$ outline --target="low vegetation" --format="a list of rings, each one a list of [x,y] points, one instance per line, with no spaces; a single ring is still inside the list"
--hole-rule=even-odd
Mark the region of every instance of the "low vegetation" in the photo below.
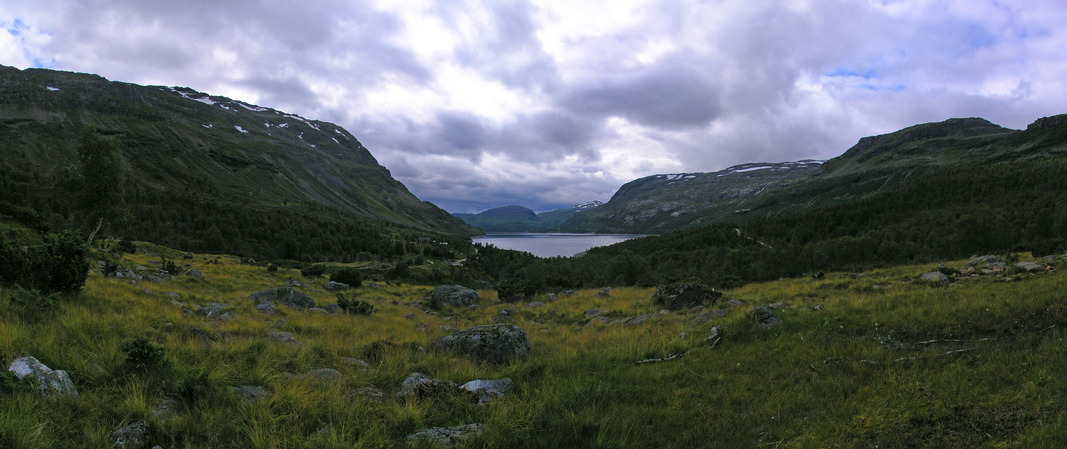
[[[348,290],[339,297],[323,288],[326,277],[303,277],[298,269],[247,264],[232,256],[189,254],[141,243],[137,252],[106,254],[122,267],[156,267],[163,259],[190,266],[185,275],[135,280],[91,273],[81,293],[60,298],[54,308],[35,314],[20,313],[16,304],[27,291],[5,284],[0,289],[0,363],[31,354],[50,367],[67,371],[78,389],[77,397],[48,397],[7,377],[0,378],[0,446],[13,448],[110,447],[112,433],[134,422],[145,421],[150,443],[168,447],[255,448],[407,447],[406,436],[424,428],[481,423],[485,431],[460,444],[464,447],[1064,447],[1067,443],[1067,385],[1060,374],[1067,361],[1067,309],[1062,302],[1063,275],[1060,271],[963,277],[950,286],[918,281],[933,265],[905,265],[860,273],[828,272],[824,276],[782,279],[727,290],[717,302],[693,309],[662,313],[651,301],[652,288],[619,288],[526,298],[534,302],[498,303],[496,291],[480,290],[481,306],[431,310],[424,299],[433,286],[378,283]],[[455,330],[494,322],[502,313],[527,333],[532,351],[527,360],[497,366],[428,350],[434,340]],[[512,378],[517,388],[486,404],[452,391],[418,399],[396,397],[401,382],[413,371],[447,381]],[[274,315],[257,311],[248,294],[282,285],[289,279],[299,280],[318,305],[362,302],[373,308],[373,314],[321,313],[279,307]],[[243,401],[234,387],[262,386],[268,395],[257,401]],[[750,311],[762,305],[782,322],[769,326]],[[341,377],[322,381],[306,374],[320,368],[335,368]],[[948,268],[963,269],[963,260],[945,262]],[[273,337],[288,331],[291,341]]]

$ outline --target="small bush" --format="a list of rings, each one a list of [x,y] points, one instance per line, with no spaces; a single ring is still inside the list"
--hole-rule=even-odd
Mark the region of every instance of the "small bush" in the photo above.
[[[49,293],[55,292],[72,293],[81,289],[89,272],[88,249],[83,237],[70,230],[59,233],[45,234],[40,245],[22,245],[17,242],[5,239],[0,235],[0,281],[16,284],[29,289]]]
[[[179,265],[175,262],[166,258],[167,257],[162,257],[159,263],[160,270],[168,274],[173,275],[177,275],[182,274],[183,271]]]
[[[362,281],[361,274],[357,269],[351,268],[340,268],[331,273],[330,278],[333,281],[343,283],[355,287],[361,286]]]
[[[144,337],[136,337],[134,340],[130,340],[123,344],[121,349],[127,354],[126,363],[135,370],[146,371],[163,366],[164,362],[164,351],[162,347],[153,344]]]
[[[277,272],[279,268],[278,267],[278,266],[272,263],[268,263],[267,267],[267,271],[271,273]]]
[[[48,312],[54,309],[59,302],[60,298],[60,294],[56,292],[44,294],[37,290],[27,290],[15,284],[13,292],[9,297],[10,305],[11,309],[23,317],[34,317]]]
[[[101,274],[106,277],[109,276],[114,276],[118,271],[121,265],[115,261],[107,260],[101,269]]]
[[[306,266],[301,269],[301,275],[305,277],[317,277],[323,275],[326,271],[326,266],[321,264],[316,264],[312,265]]]
[[[375,307],[371,304],[360,299],[349,300],[343,293],[337,293],[337,305],[346,313],[354,315],[370,315],[375,311]]]
[[[135,253],[137,250],[136,245],[132,241],[123,239],[118,242],[116,246],[116,250],[122,253]]]
[[[3,369],[0,373],[0,394],[10,394],[20,388],[20,385],[18,379],[14,373]]]

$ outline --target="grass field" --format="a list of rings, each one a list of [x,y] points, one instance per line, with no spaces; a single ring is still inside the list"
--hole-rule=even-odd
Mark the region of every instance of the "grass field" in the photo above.
[[[0,393],[0,448],[111,447],[111,433],[134,421],[146,421],[151,444],[169,448],[292,448],[407,447],[406,436],[423,428],[481,423],[485,432],[462,443],[463,447],[678,447],[855,448],[934,447],[1067,447],[1067,291],[1062,272],[965,279],[948,288],[915,282],[930,266],[904,266],[864,273],[828,273],[823,279],[786,279],[729,290],[719,302],[704,309],[661,313],[650,301],[652,289],[614,289],[607,298],[590,289],[537,307],[496,302],[494,291],[481,291],[481,308],[432,311],[421,301],[433,286],[389,285],[351,290],[345,294],[371,302],[377,310],[368,316],[308,312],[281,308],[273,316],[256,311],[247,295],[299,278],[318,305],[337,301],[322,286],[326,278],[304,279],[296,269],[271,272],[229,256],[183,254],[145,244],[146,253],[124,255],[123,265],[152,269],[162,253],[201,272],[204,277],[178,276],[155,282],[102,277],[95,269],[82,292],[42,311],[17,306],[9,286],[0,294],[0,363],[31,354],[53,369],[67,370],[79,391],[78,397],[42,397],[24,384]],[[491,366],[427,350],[435,339],[455,330],[488,323],[506,306],[521,311],[514,323],[526,331],[533,352],[527,361]],[[418,400],[395,397],[401,382],[412,371],[459,383],[477,379],[513,378],[517,389],[483,406],[465,395],[448,393]],[[128,361],[122,345],[140,336],[163,350],[163,362],[138,367]],[[748,312],[755,306],[771,304],[783,323],[766,329]],[[259,384],[272,394],[262,401],[244,403],[232,388]],[[219,302],[228,304],[229,321],[182,311]],[[336,368],[343,376],[336,382],[294,377],[317,368]],[[656,314],[638,325],[604,324],[619,318]],[[352,392],[370,386],[385,393],[380,402]],[[291,332],[299,343],[273,341],[272,332]],[[167,417],[153,413],[166,399],[175,405]],[[586,310],[606,310],[605,320],[589,320]],[[719,328],[718,340],[705,341],[713,325]],[[679,355],[668,361],[639,364],[633,362]]]

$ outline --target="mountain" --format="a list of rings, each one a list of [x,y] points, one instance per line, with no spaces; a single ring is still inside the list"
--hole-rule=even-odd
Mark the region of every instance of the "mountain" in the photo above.
[[[78,173],[77,145],[84,130],[90,128],[115,140],[121,152],[133,220],[117,229],[128,235],[148,238],[177,233],[168,243],[191,249],[226,250],[240,249],[241,241],[250,237],[261,247],[273,236],[244,234],[275,233],[271,226],[255,226],[256,215],[280,214],[273,218],[302,222],[289,229],[317,228],[320,233],[335,225],[379,228],[388,227],[444,235],[469,235],[477,232],[431,203],[419,200],[391,175],[351,133],[336,125],[181,87],[144,86],[110,81],[95,75],[36,69],[20,70],[0,65],[0,173],[4,174],[3,197],[34,206],[47,222],[58,223],[68,219],[78,207],[66,198],[77,196],[78,186],[70,180]],[[203,230],[212,226],[232,231],[223,240],[240,239],[224,248],[206,248]]]
[[[591,212],[578,214],[563,226],[564,230],[575,232],[661,233],[711,223],[745,223],[752,220],[848,203],[870,197],[895,186],[909,184],[909,177],[938,168],[1013,163],[1062,157],[1067,151],[1067,114],[1037,120],[1025,130],[1008,129],[979,118],[961,118],[912,126],[892,133],[863,138],[841,155],[825,162],[813,161],[744,164],[713,173],[692,173],[650,176],[624,184],[605,205]]]
[[[490,209],[477,214],[453,214],[468,224],[482,229],[487,232],[554,232],[559,231],[561,226],[577,213],[592,210],[604,204],[599,201],[591,201],[568,208],[538,213],[526,207],[513,205]]]

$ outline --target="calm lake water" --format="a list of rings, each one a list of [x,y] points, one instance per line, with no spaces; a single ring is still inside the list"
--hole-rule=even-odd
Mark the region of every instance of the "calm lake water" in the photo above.
[[[569,257],[593,247],[604,246],[643,236],[644,235],[618,234],[580,234],[558,233],[497,233],[474,238],[474,243],[491,244],[499,248],[515,250],[528,252],[540,257],[551,257],[560,256]]]

